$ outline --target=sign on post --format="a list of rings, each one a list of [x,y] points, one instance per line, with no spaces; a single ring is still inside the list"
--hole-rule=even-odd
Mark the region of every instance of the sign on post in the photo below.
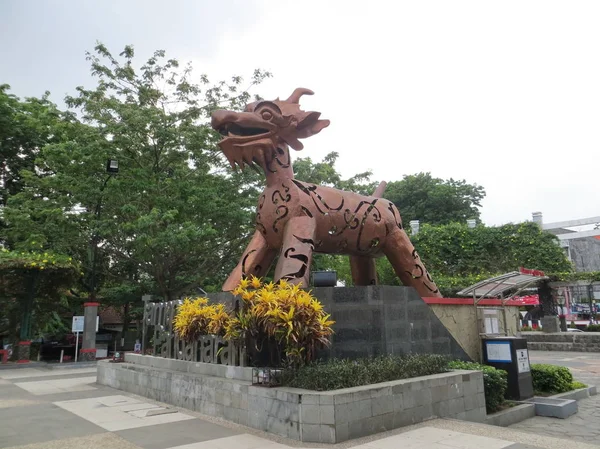
[[[72,332],[74,333],[83,332],[84,330],[84,316],[73,316],[72,323]],[[99,328],[99,316],[97,316],[96,319],[96,332],[98,332]]]
[[[517,349],[516,352],[517,359],[518,373],[521,373],[530,372],[530,364],[528,354],[528,350],[526,349]]]
[[[73,316],[72,325],[72,332],[75,333],[83,332],[84,328],[84,316]]]
[[[78,357],[79,345],[79,333],[83,332],[84,328],[85,316],[73,316],[72,321],[72,332],[76,334],[75,362],[77,362]],[[99,326],[99,316],[96,316],[96,327],[95,331],[98,332]]]

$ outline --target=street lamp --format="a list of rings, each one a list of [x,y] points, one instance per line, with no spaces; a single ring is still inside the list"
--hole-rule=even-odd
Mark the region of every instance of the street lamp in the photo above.
[[[118,161],[115,159],[108,159],[107,162],[106,172],[110,174],[117,174],[119,171]]]
[[[118,160],[109,157],[106,164],[106,172],[108,175],[100,189],[100,196],[96,205],[94,216],[96,224],[100,219],[101,209],[104,189],[111,178],[119,172],[119,167]],[[96,301],[96,284],[95,280],[96,270],[96,259],[98,243],[98,235],[95,229],[92,238],[92,261],[89,298],[92,303]]]
[[[83,339],[80,359],[86,361],[92,361],[96,359],[96,338],[98,314],[98,308],[99,304],[96,301],[96,263],[99,238],[97,228],[100,216],[104,190],[111,177],[117,174],[119,170],[117,159],[108,159],[106,166],[107,177],[99,190],[99,196],[94,211],[94,228],[92,232],[90,245],[91,261],[91,267],[88,302],[84,302],[84,318]],[[79,360],[77,352],[75,356],[75,361]]]

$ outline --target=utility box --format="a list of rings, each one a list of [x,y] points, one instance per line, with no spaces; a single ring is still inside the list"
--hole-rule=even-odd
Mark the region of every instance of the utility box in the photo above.
[[[495,338],[483,338],[483,355],[484,363],[493,367],[504,370],[508,373],[508,385],[506,396],[508,399],[519,400],[525,400],[533,397],[534,393],[533,388],[529,356],[526,339],[514,337],[499,337]]]

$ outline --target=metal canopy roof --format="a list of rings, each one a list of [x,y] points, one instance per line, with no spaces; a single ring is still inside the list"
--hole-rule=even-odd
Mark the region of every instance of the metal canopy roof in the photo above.
[[[549,279],[544,275],[540,275],[540,271],[533,275],[522,271],[520,272],[516,271],[505,274],[482,281],[458,292],[458,295],[464,296],[485,297],[496,297],[510,290],[523,288],[542,280]]]

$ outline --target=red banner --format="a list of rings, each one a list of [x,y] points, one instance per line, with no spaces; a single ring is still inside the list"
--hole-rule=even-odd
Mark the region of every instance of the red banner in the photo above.
[[[519,271],[522,275],[523,274],[535,276],[544,277],[545,275],[546,274],[542,271],[533,269],[528,269],[520,266]]]

